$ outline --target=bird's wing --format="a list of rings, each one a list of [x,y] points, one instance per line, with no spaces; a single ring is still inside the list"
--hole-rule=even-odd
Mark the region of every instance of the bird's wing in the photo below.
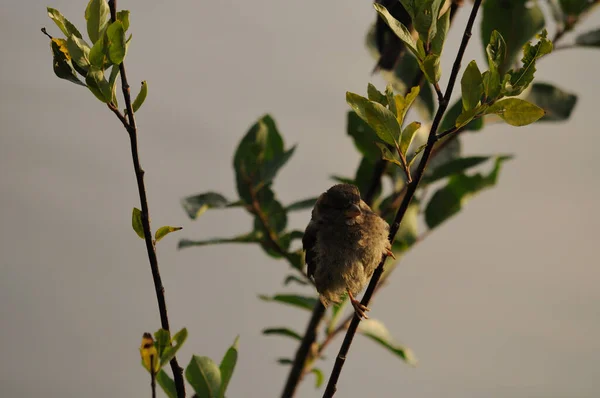
[[[316,268],[316,256],[314,251],[317,239],[317,233],[318,227],[316,222],[312,218],[306,229],[302,240],[303,248],[306,252],[305,257],[305,261],[307,265],[307,275],[312,279]]]

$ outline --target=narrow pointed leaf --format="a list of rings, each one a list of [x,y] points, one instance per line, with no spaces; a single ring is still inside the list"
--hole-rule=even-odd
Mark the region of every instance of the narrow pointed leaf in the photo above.
[[[132,228],[141,239],[144,239],[145,236],[142,224],[142,214],[140,209],[134,207],[132,213]]]
[[[419,95],[420,91],[420,86],[416,86],[411,88],[410,92],[404,97],[401,95],[396,95],[395,98],[397,111],[398,115],[397,116],[398,122],[401,126],[407,113],[414,102]]]
[[[262,331],[263,334],[268,335],[278,335],[288,337],[290,337],[297,340],[302,340],[302,336],[300,335],[296,332],[288,328],[282,327],[278,328],[267,328]]]
[[[231,379],[237,363],[238,353],[239,339],[239,335],[234,341],[233,345],[228,349],[221,362],[220,366],[221,380],[221,384],[219,392],[219,398],[224,398],[229,383]]]
[[[494,30],[491,34],[490,41],[486,47],[486,53],[489,67],[489,71],[485,72],[483,79],[483,83],[485,95],[488,102],[495,100],[500,95],[501,87],[501,83],[500,70],[504,63],[507,51],[504,39],[498,31]]]
[[[295,202],[292,203],[285,208],[286,212],[304,210],[313,208],[318,198],[317,197],[313,197]]]
[[[178,245],[178,249],[180,249],[195,246],[203,246],[216,244],[237,243],[259,243],[262,239],[254,232],[247,234],[229,238],[215,238],[203,240],[195,240],[183,239],[179,241]]]
[[[552,122],[568,120],[577,102],[577,96],[552,85],[545,83],[534,83],[531,88],[531,90],[527,95],[526,100],[535,104],[545,111],[545,115],[539,120]]]
[[[230,203],[223,195],[213,192],[208,192],[203,194],[195,195],[187,197],[181,200],[181,204],[189,217],[193,220],[197,219],[201,215],[208,209],[217,208],[226,208]]]
[[[295,275],[288,275],[284,281],[284,285],[286,286],[290,283],[293,282],[297,283],[301,285],[308,285],[308,282],[307,282],[303,279]]]
[[[138,111],[144,102],[146,98],[148,90],[148,86],[146,81],[142,81],[140,91],[136,97],[132,104],[133,111],[136,112]]]
[[[436,55],[441,56],[446,38],[449,29],[450,23],[450,8],[437,20],[437,31],[431,42],[431,52]]]
[[[160,360],[160,365],[161,367],[167,364],[173,358],[184,343],[187,338],[188,333],[186,328],[183,328],[178,332],[170,339],[169,344],[165,348],[161,355]]]
[[[183,228],[181,227],[163,226],[156,230],[155,235],[155,241],[157,242],[170,233],[181,230]]]
[[[367,319],[359,324],[358,331],[361,334],[368,337],[404,360],[408,364],[412,366],[416,365],[417,361],[414,355],[410,349],[395,342],[388,330],[382,322],[374,319]]]
[[[349,110],[347,117],[347,133],[353,140],[355,146],[360,153],[374,162],[378,160],[380,156],[380,152],[375,143],[381,141],[373,129],[369,126],[367,122],[362,119],[353,110]]]
[[[85,17],[87,24],[87,29],[88,35],[92,43],[95,43],[102,35],[108,23],[109,15],[110,11],[106,0],[90,0],[85,11]]]
[[[168,398],[177,398],[177,393],[174,381],[170,377],[165,371],[161,369],[156,376],[156,380],[159,385],[164,391]]]
[[[401,137],[400,148],[401,152],[406,156],[409,148],[420,127],[421,127],[421,123],[417,122],[413,122],[406,126],[402,133]]]
[[[371,101],[357,94],[347,92],[346,97],[347,102],[361,119],[363,119],[375,132],[380,139],[389,144],[396,146],[398,138],[400,134],[400,127],[395,115],[381,104]]]
[[[496,114],[509,124],[515,126],[524,126],[535,122],[545,115],[544,110],[540,108],[536,105],[524,100],[517,98],[511,98],[503,100],[497,102],[488,108],[486,112],[488,114]]]
[[[53,8],[47,7],[48,16],[51,18],[67,38],[72,35],[82,40],[82,36],[78,29],[57,10]]]
[[[461,80],[462,98],[463,109],[468,111],[474,109],[478,104],[483,93],[483,82],[481,73],[475,61],[474,60],[469,63],[464,72]]]
[[[376,87],[372,84],[368,82],[368,90],[367,88],[368,99],[371,101],[377,102],[383,105],[383,106],[387,106],[388,105],[388,101],[386,95],[378,91]]]
[[[208,398],[218,398],[221,384],[221,375],[219,367],[208,357],[194,355],[192,358],[185,371],[185,375],[187,380],[199,397]]]
[[[479,165],[492,158],[489,156],[472,156],[462,158],[454,159],[444,164],[438,165],[432,173],[423,177],[423,184],[429,184],[455,174],[461,173],[471,168]]]
[[[400,160],[395,157],[394,155],[386,145],[381,143],[377,143],[377,144],[381,151],[381,157],[382,159],[393,163],[399,166],[399,167],[403,167],[403,166]]]
[[[259,298],[264,301],[275,302],[286,304],[300,308],[308,310],[312,310],[318,301],[318,299],[314,297],[289,294],[278,294],[270,297],[265,295],[259,295]]]
[[[109,78],[109,86],[112,96],[111,103],[116,107],[118,107],[117,91],[117,87],[116,80],[120,72],[120,70],[118,66],[114,65],[113,67],[112,65],[111,72]]]
[[[292,148],[276,156],[272,159],[266,162],[261,170],[261,174],[260,179],[257,183],[263,186],[271,183],[277,174],[280,169],[284,166],[294,153],[296,146],[293,146]]]
[[[310,372],[314,374],[315,376],[315,388],[317,389],[321,387],[325,379],[324,376],[323,371],[318,368],[312,368]]]
[[[386,8],[382,5],[375,3],[373,5],[377,12],[391,29],[406,45],[409,50],[419,59],[423,59],[425,55],[424,52],[419,52],[416,43],[407,27],[393,17]]]

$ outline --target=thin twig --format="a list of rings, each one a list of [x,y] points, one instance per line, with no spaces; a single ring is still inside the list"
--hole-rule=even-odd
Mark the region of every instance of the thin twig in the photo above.
[[[154,368],[154,357],[152,354],[150,357],[150,363],[152,364],[152,368],[150,369],[151,379],[151,394],[152,398],[156,398],[156,376]]]
[[[155,244],[152,238],[152,233],[150,223],[149,211],[144,180],[144,171],[141,166],[138,149],[137,132],[137,128],[134,116],[130,92],[130,87],[127,80],[125,66],[123,62],[119,65],[120,70],[122,90],[126,106],[129,129],[127,129],[130,140],[131,152],[141,206],[141,219],[145,238],[145,242],[152,274],[158,304],[161,323],[161,327],[170,333],[170,329],[164,290],[159,270]],[[178,398],[185,398],[185,386],[183,378],[183,370],[178,364],[175,356],[170,362]],[[117,0],[108,0],[112,22],[116,21]]]
[[[438,127],[447,108],[460,68],[463,56],[470,38],[473,25],[482,0],[475,0],[467,25],[464,32],[457,56],[454,62],[446,91],[444,97],[440,100],[439,107],[434,118],[426,146],[416,172],[412,183],[407,185],[407,191],[396,215],[394,222],[391,227],[390,236],[390,242],[394,241],[396,233],[420,182],[437,139],[436,135]],[[361,319],[355,313],[349,327],[337,357],[323,397],[328,398],[332,397],[335,393],[337,389],[337,383],[347,356],[349,350]],[[368,305],[380,278],[383,272],[386,255],[384,255],[381,262],[372,277],[361,303],[366,306]]]

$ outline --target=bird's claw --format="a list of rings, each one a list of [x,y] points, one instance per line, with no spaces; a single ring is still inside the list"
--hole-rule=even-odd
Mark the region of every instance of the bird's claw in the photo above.
[[[392,257],[395,261],[396,259],[396,258],[392,251],[388,249],[385,254],[390,257]]]
[[[348,289],[348,296],[351,303],[355,311],[355,312],[360,319],[369,319],[365,312],[367,312],[371,310],[366,306],[361,303],[353,297],[352,293]]]

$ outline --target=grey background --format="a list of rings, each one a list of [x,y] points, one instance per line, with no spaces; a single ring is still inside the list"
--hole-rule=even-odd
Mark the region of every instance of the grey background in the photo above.
[[[149,80],[150,95],[138,116],[142,154],[154,227],[167,224],[184,226],[183,231],[160,242],[159,256],[173,330],[186,326],[191,334],[178,358],[184,366],[193,352],[219,360],[236,335],[240,335],[240,356],[229,397],[269,397],[279,395],[288,368],[276,364],[274,359],[293,355],[297,343],[281,338],[260,335],[265,326],[288,325],[303,331],[309,313],[257,300],[256,295],[276,293],[289,269],[252,246],[224,246],[176,251],[177,239],[232,235],[247,231],[252,221],[240,210],[210,212],[191,223],[179,206],[181,196],[212,190],[235,197],[230,155],[245,130],[266,111],[275,116],[287,145],[299,144],[296,154],[278,177],[275,188],[283,203],[318,194],[332,184],[328,174],[352,174],[358,157],[345,133],[345,90],[363,93],[369,80],[382,87],[382,79],[368,75],[374,63],[364,48],[364,34],[375,15],[368,1],[186,1],[164,2],[120,0],[119,7],[131,10],[133,41],[126,62],[134,92],[140,80]],[[357,337],[339,384],[339,397],[597,397],[600,390],[600,324],[597,255],[598,193],[597,77],[600,51],[567,49],[538,63],[539,81],[553,81],[580,96],[577,107],[569,123],[513,128],[499,124],[465,138],[465,154],[514,153],[517,157],[505,166],[498,187],[475,198],[458,217],[445,224],[411,252],[373,304],[372,317],[383,320],[398,340],[412,348],[421,362],[413,369],[371,342]],[[149,393],[147,374],[139,365],[140,334],[159,328],[156,302],[143,242],[130,230],[131,207],[139,205],[127,139],[121,124],[88,91],[53,76],[48,41],[38,30],[45,25],[54,36],[60,32],[46,16],[45,5],[57,8],[83,30],[85,1],[3,1],[0,17],[1,68],[0,73],[0,221],[0,396],[10,397],[146,397]],[[461,10],[445,51],[444,70],[448,69],[469,11]],[[483,61],[480,43],[476,33],[465,58]],[[311,376],[301,387],[299,397],[317,397]],[[308,211],[292,216],[290,225],[302,229],[309,219]],[[328,374],[341,339],[335,341],[322,368]],[[595,28],[600,21],[598,13],[580,26],[579,31]],[[294,287],[287,291],[311,292]]]

